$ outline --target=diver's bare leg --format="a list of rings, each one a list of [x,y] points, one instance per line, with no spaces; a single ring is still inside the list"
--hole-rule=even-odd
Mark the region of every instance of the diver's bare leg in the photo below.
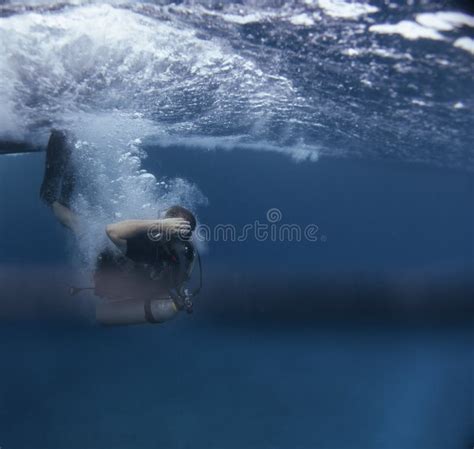
[[[76,215],[68,208],[63,205],[57,201],[54,201],[51,206],[55,216],[62,225],[69,229],[76,234],[80,233],[79,232],[79,223]]]

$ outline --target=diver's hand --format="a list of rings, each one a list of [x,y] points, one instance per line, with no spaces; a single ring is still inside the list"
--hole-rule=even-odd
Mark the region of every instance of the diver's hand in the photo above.
[[[163,230],[163,232],[174,235],[188,235],[191,231],[191,226],[189,222],[182,218],[166,218],[161,220],[160,219],[160,224]]]

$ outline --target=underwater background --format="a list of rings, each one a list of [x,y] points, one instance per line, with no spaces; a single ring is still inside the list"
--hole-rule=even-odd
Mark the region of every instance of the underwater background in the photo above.
[[[39,150],[45,146],[51,127],[71,130],[79,140],[73,155],[80,182],[73,204],[88,232],[74,240],[39,200],[45,153],[0,156],[0,448],[249,448],[420,449],[471,448],[474,444],[474,273],[473,202],[474,16],[469,2],[393,1],[352,2],[339,0],[268,1],[78,2],[0,1],[0,141],[27,141]],[[213,231],[231,224],[239,235],[246,225],[314,227],[316,239],[262,238],[252,233],[242,239],[220,236],[199,242],[205,284],[193,312],[163,325],[102,328],[93,323],[95,298],[89,293],[70,297],[70,286],[89,287],[97,256],[106,243],[104,224],[128,218],[153,218],[175,202],[194,209],[202,225]]]

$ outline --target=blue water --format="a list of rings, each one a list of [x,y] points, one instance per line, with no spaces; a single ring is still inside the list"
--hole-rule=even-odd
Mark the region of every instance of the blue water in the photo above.
[[[285,449],[426,449],[471,448],[474,444],[474,218],[472,42],[474,18],[467,2],[345,2],[297,0],[285,2],[74,2],[0,2],[0,139],[26,140],[41,147],[53,126],[71,129],[80,141],[73,154],[80,185],[72,206],[85,220],[86,235],[74,240],[38,199],[45,153],[0,158],[0,449],[148,448]],[[277,208],[281,215],[280,224],[318,225],[318,241],[260,241],[254,237],[238,242],[213,239],[201,245],[205,285],[195,305],[195,313],[166,324],[103,329],[94,322],[94,298],[88,293],[71,298],[69,286],[90,286],[95,257],[100,249],[105,223],[128,218],[150,218],[176,201],[193,209],[204,226],[231,224],[239,230],[257,220],[268,223],[267,211]],[[409,21],[395,32],[385,26]]]
[[[158,152],[147,160],[148,166],[193,178],[208,193],[211,206],[202,211],[204,221],[244,218],[275,203],[252,200],[253,184],[235,181],[244,177],[256,179],[271,159],[274,172],[285,176],[286,186],[274,187],[287,191],[288,199],[279,196],[278,207],[294,220],[321,218],[321,227],[329,236],[324,246],[247,243],[246,247],[230,243],[212,244],[204,256],[205,288],[193,317],[184,316],[164,326],[100,329],[89,323],[87,301],[78,308],[77,299],[68,297],[64,266],[72,269],[69,237],[38,203],[36,190],[41,174],[42,155],[3,159],[1,206],[8,212],[2,219],[2,266],[10,272],[7,280],[3,274],[4,304],[23,303],[24,320],[9,318],[2,326],[1,440],[4,447],[26,448],[173,447],[285,448],[289,447],[360,448],[429,448],[468,447],[473,438],[473,356],[472,309],[464,293],[440,298],[450,307],[434,307],[424,295],[410,293],[410,284],[402,283],[402,294],[380,296],[376,301],[390,303],[393,311],[378,313],[362,284],[357,301],[325,318],[325,305],[334,300],[308,288],[311,306],[289,288],[274,296],[265,274],[277,273],[290,279],[305,267],[323,281],[333,273],[356,272],[359,278],[371,280],[411,273],[411,278],[430,277],[420,285],[425,289],[444,273],[461,273],[472,269],[472,255],[462,244],[469,241],[471,225],[461,218],[470,199],[469,174],[419,167],[358,162],[323,161],[310,169],[302,165],[288,165],[284,157],[261,155],[261,160],[236,153],[210,153],[193,161],[191,154],[183,150],[190,163],[185,169],[173,151]],[[344,166],[346,184],[357,204],[339,192],[338,208],[327,203],[336,200],[338,188],[330,178]],[[8,189],[20,172],[30,177],[15,201]],[[387,188],[374,192],[373,185],[395,185],[403,171],[406,184],[395,193]],[[299,205],[311,202],[314,210],[304,213],[294,203],[292,191],[299,191]],[[301,193],[298,183],[312,178],[314,187]],[[269,296],[257,298],[266,306],[256,305],[251,286]],[[339,225],[353,214],[361,219],[352,226]],[[452,222],[449,244],[439,237]],[[411,310],[407,301],[422,301],[421,310]],[[239,198],[247,207],[227,203],[229,198]],[[228,290],[215,291],[215,283],[226,282]],[[433,194],[442,179],[445,193]],[[36,238],[31,238],[32,215]],[[353,238],[353,250],[348,253],[347,245]],[[421,240],[416,232],[418,228],[425,230]],[[346,296],[352,298],[355,290],[347,289]],[[395,198],[402,204],[392,210]],[[407,310],[400,315],[400,301]],[[451,211],[446,218],[438,210]],[[377,215],[367,212],[377,206]],[[19,268],[25,269],[26,284]],[[297,313],[303,306],[307,316]],[[232,169],[234,176],[223,179]]]
[[[438,332],[388,329],[375,331],[340,327],[306,330],[281,326],[270,330],[260,326],[231,329],[183,319],[171,326],[158,329],[143,328],[112,330],[55,328],[28,326],[2,327],[2,356],[6,373],[2,374],[2,444],[10,447],[87,448],[106,447],[240,447],[415,448],[468,447],[472,440],[472,335],[465,331]]]

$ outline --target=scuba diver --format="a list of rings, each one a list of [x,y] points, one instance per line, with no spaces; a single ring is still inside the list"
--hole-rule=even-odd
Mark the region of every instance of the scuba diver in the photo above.
[[[201,260],[191,241],[192,234],[196,227],[196,219],[192,212],[180,206],[174,206],[165,211],[163,219],[149,220],[129,220],[108,224],[104,230],[112,244],[99,255],[94,276],[94,294],[101,299],[96,307],[96,318],[99,323],[106,325],[116,325],[154,323],[161,323],[172,319],[181,311],[192,312],[193,304],[192,299],[199,291],[202,285]],[[77,235],[81,234],[80,221],[70,207],[70,201],[75,185],[75,176],[71,161],[71,152],[74,147],[74,140],[63,131],[52,130],[46,151],[46,163],[44,176],[40,191],[40,197],[49,206],[60,223]],[[200,274],[200,283],[197,289],[190,291],[186,286],[190,280],[196,258],[198,259]],[[71,288],[71,296],[86,289]]]

